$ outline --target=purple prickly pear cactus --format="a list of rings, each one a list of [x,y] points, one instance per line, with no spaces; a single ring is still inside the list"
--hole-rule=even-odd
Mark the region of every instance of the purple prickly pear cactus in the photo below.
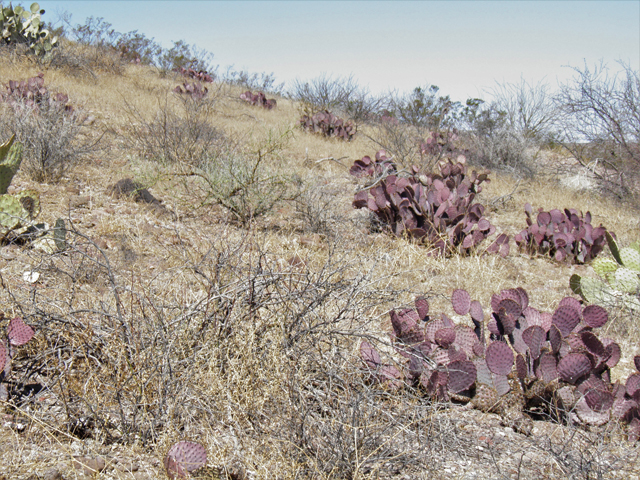
[[[187,441],[180,441],[172,446],[165,457],[164,463],[168,476],[172,479],[177,478],[184,479],[188,478],[190,472],[197,470],[206,464],[207,458],[206,449],[199,443]]]

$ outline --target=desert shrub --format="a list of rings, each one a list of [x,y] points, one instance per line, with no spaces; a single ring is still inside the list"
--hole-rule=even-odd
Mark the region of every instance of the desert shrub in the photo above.
[[[397,236],[407,235],[431,246],[437,255],[449,255],[455,253],[467,254],[476,248],[487,237],[495,233],[495,227],[483,216],[485,207],[478,203],[474,203],[475,196],[482,191],[481,183],[489,181],[487,172],[467,174],[466,160],[461,156],[455,160],[447,159],[441,162],[438,173],[421,173],[416,166],[406,173],[398,172],[395,164],[386,156],[386,152],[378,151],[374,160],[367,156],[355,162],[350,171],[356,178],[369,177],[372,184],[357,192],[352,205],[356,208],[366,208],[375,215],[385,231]],[[509,237],[503,234],[486,250],[506,256],[509,251]]]
[[[206,71],[213,71],[214,68],[212,64],[213,54],[203,49],[200,49],[194,45],[190,45],[182,40],[174,41],[173,46],[169,49],[160,50],[154,58],[154,64],[158,66],[163,73],[171,71],[178,71],[184,76],[183,70],[191,70],[203,73],[209,75]],[[199,78],[200,80],[209,81],[209,79]]]
[[[304,114],[310,116],[327,110],[332,111],[351,120],[356,123],[360,123],[372,120],[386,105],[386,97],[373,95],[365,88],[359,86],[353,77],[339,77],[335,78],[326,75],[322,75],[316,78],[306,82],[295,80],[289,90],[288,95],[300,104]]]
[[[621,64],[622,69],[616,74],[612,74],[607,66],[601,63],[590,70],[586,65],[582,69],[574,67],[575,75],[573,80],[562,85],[561,90],[556,99],[556,105],[561,114],[563,128],[561,140],[564,147],[597,181],[602,190],[621,199],[638,202],[637,192],[640,181],[638,170],[640,158],[640,75],[628,65]]]
[[[295,187],[296,179],[292,176],[281,172],[279,166],[281,152],[290,139],[291,130],[269,131],[265,139],[253,148],[228,144],[227,147],[202,158],[200,164],[188,174],[200,179],[201,191],[200,197],[203,205],[214,204],[224,207],[230,214],[233,222],[246,226],[253,220],[272,212],[275,206],[287,200],[293,200],[297,195],[299,189]]]
[[[252,91],[257,90],[279,95],[283,93],[284,83],[276,84],[276,79],[273,73],[260,72],[262,73],[249,72],[244,70],[233,70],[233,66],[230,66],[225,72],[220,75],[220,81],[230,85],[235,85]]]
[[[20,82],[12,81],[5,85],[5,89],[0,98],[3,102],[0,106],[4,112],[0,123],[0,127],[5,133],[14,132],[18,141],[24,144],[25,148],[21,170],[37,181],[57,181],[70,169],[74,167],[83,157],[98,150],[100,141],[92,138],[85,122],[87,117],[69,104],[67,95],[59,93],[52,93],[45,87],[43,73]]]
[[[404,168],[409,168],[413,165],[417,165],[424,170],[431,170],[446,153],[454,157],[466,153],[459,149],[456,141],[458,137],[457,127],[461,108],[460,103],[452,101],[448,96],[438,96],[439,87],[432,85],[426,88],[417,87],[411,93],[390,96],[384,108],[372,123],[367,136],[390,155],[394,157],[395,161]]]
[[[159,107],[150,120],[132,104],[127,104],[126,111],[130,119],[129,129],[124,136],[125,141],[139,156],[170,164],[182,163],[191,166],[196,166],[216,152],[226,142],[225,135],[211,124],[211,118],[217,98],[214,91],[203,97],[190,95],[174,94],[159,101]]]

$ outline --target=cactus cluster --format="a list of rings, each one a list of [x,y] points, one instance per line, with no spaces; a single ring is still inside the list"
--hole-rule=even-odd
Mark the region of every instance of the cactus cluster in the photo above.
[[[180,94],[188,95],[195,99],[203,99],[208,93],[208,88],[198,83],[190,83],[186,82],[181,86],[179,85],[174,88],[173,92]]]
[[[570,285],[573,291],[583,297],[587,302],[602,305],[621,305],[632,310],[640,311],[640,244],[636,243],[629,246],[620,248],[614,236],[607,231],[606,237],[609,248],[613,258],[601,258],[594,259],[591,265],[600,278],[581,277],[578,273],[571,276]]]
[[[351,121],[346,121],[334,115],[327,110],[316,113],[312,115],[304,115],[299,121],[300,126],[307,131],[315,133],[319,133],[327,137],[333,137],[340,138],[346,141],[350,141],[356,134],[356,128]]]
[[[21,318],[15,317],[9,321],[6,331],[6,337],[0,340],[0,401],[7,401],[9,393],[7,386],[8,380],[12,370],[11,365],[11,360],[15,355],[15,347],[24,345],[30,341],[34,334],[34,330],[29,325],[25,324]],[[0,314],[0,319],[4,319],[4,314]]]
[[[165,457],[163,462],[169,478],[173,479],[177,478],[182,479],[190,478],[190,473],[203,467],[207,461],[206,449],[199,443],[187,441],[180,441],[171,447]]]
[[[486,238],[494,233],[496,229],[484,216],[484,206],[474,202],[476,194],[482,190],[481,183],[488,180],[488,172],[468,174],[465,157],[459,156],[456,160],[446,159],[439,163],[439,173],[422,174],[415,165],[408,174],[401,175],[384,151],[379,151],[374,162],[368,156],[356,161],[349,172],[356,177],[378,175],[374,185],[355,194],[353,204],[354,208],[368,208],[392,234],[400,236],[405,234],[430,244],[440,256],[455,253],[467,254],[474,249]],[[502,233],[487,250],[491,253],[499,253],[505,257],[509,251],[509,237]]]
[[[0,93],[0,100],[8,103],[12,105],[25,105],[35,110],[47,103],[56,107],[63,111],[69,113],[73,111],[73,107],[68,104],[69,99],[68,96],[62,93],[51,93],[44,85],[44,74],[39,72],[36,76],[20,81],[15,81],[11,80],[4,85],[6,90]]]
[[[425,298],[417,297],[414,309],[391,310],[390,314],[393,330],[390,334],[393,346],[403,359],[395,364],[383,362],[378,351],[367,341],[361,342],[360,351],[370,379],[396,390],[406,385],[421,389],[434,399],[468,401],[476,408],[508,415],[511,426],[524,426],[532,422],[526,413],[549,415],[559,420],[568,419],[584,425],[601,425],[609,421],[627,422],[630,439],[637,439],[640,434],[640,355],[633,358],[638,372],[633,374],[624,382],[611,380],[611,370],[621,358],[621,347],[611,339],[598,337],[597,330],[608,322],[608,313],[603,307],[592,305],[584,307],[574,297],[564,297],[553,313],[542,312],[529,305],[528,295],[523,288],[503,290],[491,298],[491,313],[485,322],[484,308],[464,290],[454,290],[451,300],[457,315],[470,315],[474,327],[455,323],[444,314],[435,319],[429,318],[429,304]]]
[[[532,207],[528,202],[525,206],[527,228],[515,236],[515,241],[521,251],[525,251],[530,254],[541,254],[550,256],[559,262],[563,262],[583,264],[592,260],[603,250],[606,240],[605,234],[606,230],[602,225],[594,228],[591,223],[591,215],[589,211],[584,216],[575,209],[565,209],[564,213],[556,208],[547,212],[540,208],[537,215],[535,225],[532,219]]]
[[[428,136],[426,140],[420,143],[420,153],[423,155],[427,155],[440,156],[447,153],[453,152],[453,142],[459,137],[456,130],[446,132],[445,131],[437,132],[431,132]]]
[[[192,68],[179,67],[175,71],[181,74],[183,77],[192,79],[207,83],[213,83],[213,77],[207,72],[203,70],[196,70]]]
[[[240,95],[240,99],[254,106],[258,105],[266,109],[270,110],[276,107],[277,103],[275,99],[267,99],[263,92],[259,92],[254,94],[250,91],[246,91]]]
[[[25,43],[37,55],[47,55],[57,44],[57,37],[51,35],[49,31],[43,28],[43,24],[41,16],[46,12],[40,8],[38,3],[32,3],[28,11],[19,5],[14,7],[10,4],[7,8],[0,5],[0,34],[3,41],[7,44],[12,44]]]

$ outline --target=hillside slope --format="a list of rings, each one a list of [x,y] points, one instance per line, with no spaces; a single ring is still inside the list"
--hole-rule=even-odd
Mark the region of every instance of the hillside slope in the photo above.
[[[1,298],[5,321],[19,315],[37,331],[33,341],[17,350],[10,381],[21,408],[3,402],[0,434],[0,478],[47,478],[44,473],[56,468],[66,479],[85,478],[77,457],[105,460],[105,468],[93,478],[165,478],[161,459],[174,442],[187,438],[207,446],[209,468],[199,478],[544,478],[639,478],[638,448],[616,426],[586,429],[536,418],[531,436],[516,432],[498,416],[453,403],[428,401],[418,390],[395,392],[367,384],[358,350],[362,339],[372,337],[388,343],[389,309],[411,306],[416,295],[428,297],[432,312],[443,312],[460,322],[470,321],[455,314],[450,300],[453,289],[465,289],[485,306],[500,289],[524,287],[534,307],[551,312],[562,298],[573,295],[568,282],[572,273],[594,275],[590,266],[564,264],[518,252],[513,242],[509,256],[483,255],[483,249],[467,257],[437,258],[424,245],[371,230],[367,213],[352,207],[353,195],[360,183],[347,172],[355,160],[378,150],[365,125],[351,143],[303,132],[297,125],[302,107],[282,97],[274,111],[253,107],[240,100],[241,88],[212,83],[203,102],[190,102],[171,91],[186,79],[138,66],[126,66],[122,74],[47,68],[4,52],[0,58],[0,84],[30,78],[42,71],[47,89],[66,94],[76,113],[84,119],[78,139],[88,150],[61,178],[37,182],[21,168],[11,184],[10,193],[32,188],[40,193],[42,223],[66,219],[68,250],[51,254],[14,241],[0,247]],[[554,176],[553,151],[536,178],[517,178],[495,171],[477,199],[487,206],[486,217],[502,231],[513,236],[525,227],[524,206],[591,211],[594,225],[604,224],[625,245],[638,240],[638,213],[588,192],[571,191]],[[633,317],[623,311],[611,311],[606,334],[619,343],[623,354],[612,378],[625,378],[634,371],[633,356],[640,354],[640,336]],[[149,204],[116,191],[112,185],[128,177],[160,201]],[[9,137],[11,125],[0,121],[0,142]],[[202,166],[203,142],[211,157]],[[24,272],[38,272],[39,278],[33,282]]]

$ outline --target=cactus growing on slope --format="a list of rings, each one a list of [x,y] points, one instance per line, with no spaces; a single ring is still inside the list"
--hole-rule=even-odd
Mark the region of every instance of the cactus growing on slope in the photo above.
[[[29,342],[35,333],[31,327],[23,322],[22,318],[16,317],[11,319],[6,329],[6,337],[0,340],[0,401],[6,401],[9,395],[8,384],[7,380],[10,375],[12,370],[11,359],[15,357],[15,347],[24,345]]]
[[[0,145],[0,195],[6,194],[9,186],[14,176],[18,170],[22,159],[23,145],[19,142],[15,142],[15,134],[7,141]]]
[[[3,238],[10,231],[20,227],[30,225],[40,212],[40,205],[39,196],[37,192],[30,190],[26,190],[14,195],[7,194],[7,189],[11,182],[20,165],[22,156],[22,146],[19,142],[15,142],[15,135],[0,146],[0,230]]]
[[[254,94],[250,91],[246,91],[240,95],[240,99],[254,106],[258,105],[268,110],[276,108],[278,102],[274,99],[267,99],[263,92],[259,92]]]
[[[354,208],[368,208],[380,221],[389,232],[398,236],[405,234],[430,244],[434,247],[437,254],[446,255],[456,252],[467,254],[495,231],[495,227],[484,217],[484,206],[474,202],[476,194],[482,190],[481,183],[489,180],[486,172],[468,174],[465,157],[459,156],[455,161],[447,159],[440,162],[440,173],[423,175],[415,165],[409,173],[398,173],[396,166],[381,149],[376,155],[374,163],[368,156],[356,161],[349,172],[356,177],[375,176],[374,185],[356,193],[353,203]],[[499,253],[505,257],[509,251],[508,235],[501,234],[487,250],[491,253]]]
[[[475,408],[501,414],[508,425],[526,432],[531,429],[531,420],[527,414],[544,414],[560,420],[569,419],[582,425],[601,425],[609,421],[626,422],[630,439],[637,439],[640,434],[640,355],[634,358],[637,371],[624,382],[612,381],[611,369],[615,367],[621,356],[620,346],[612,340],[598,337],[597,330],[608,322],[608,312],[600,306],[583,306],[574,298],[566,296],[552,313],[542,312],[530,306],[527,292],[521,288],[500,291],[491,298],[491,314],[485,321],[484,310],[479,302],[473,301],[465,290],[455,290],[451,298],[454,310],[459,315],[470,315],[474,327],[454,322],[444,314],[437,318],[430,318],[428,302],[423,298],[416,298],[415,309],[392,310],[390,314],[393,330],[390,334],[393,346],[402,358],[394,364],[382,361],[380,354],[369,342],[362,342],[360,350],[371,381],[379,382],[396,390],[409,386],[421,390],[434,399],[470,402]]]
[[[349,141],[356,135],[356,128],[353,123],[342,119],[326,110],[323,112],[319,112],[313,115],[304,115],[299,121],[300,126],[305,130],[315,133],[319,133],[327,137],[334,137]]]
[[[530,253],[548,254],[558,262],[566,261],[566,262],[582,264],[591,261],[604,249],[606,229],[602,225],[594,228],[591,224],[591,215],[588,211],[584,216],[575,209],[567,209],[563,212],[557,209],[546,212],[540,208],[534,225],[532,218],[532,207],[528,202],[525,206],[528,227],[515,236],[515,240],[520,250]]]
[[[206,464],[207,458],[206,449],[199,443],[187,441],[180,441],[172,446],[169,450],[164,459],[164,465],[168,476],[172,479],[178,478],[183,479],[189,478],[191,472],[200,469]]]
[[[619,247],[614,236],[607,232],[606,239],[613,258],[597,258],[592,262],[592,266],[599,279],[586,277],[575,274],[570,278],[570,285],[573,291],[581,296],[588,302],[607,306],[622,305],[631,310],[640,311],[640,245],[636,243],[626,247]]]

